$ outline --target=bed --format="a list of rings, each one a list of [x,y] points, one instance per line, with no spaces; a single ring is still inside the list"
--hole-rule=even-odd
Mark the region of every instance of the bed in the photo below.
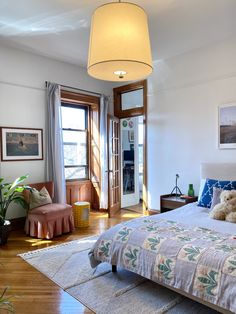
[[[113,265],[113,271],[117,266],[127,269],[208,306],[223,313],[236,313],[236,225],[229,222],[214,220],[209,217],[209,209],[197,206],[197,203],[192,203],[166,213],[138,218],[115,226],[103,233],[95,244],[89,255],[92,268],[103,262],[107,262]],[[236,180],[236,164],[222,164],[202,163],[201,168],[201,178],[208,178],[224,180]]]

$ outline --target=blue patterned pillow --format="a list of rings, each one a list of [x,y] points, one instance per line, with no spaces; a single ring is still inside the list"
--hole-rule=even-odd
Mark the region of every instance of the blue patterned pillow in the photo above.
[[[211,179],[206,179],[206,182],[200,199],[198,203],[198,206],[209,208],[211,207],[212,200],[213,194],[213,187],[219,188],[225,190],[231,190],[236,189],[236,181],[222,181]]]

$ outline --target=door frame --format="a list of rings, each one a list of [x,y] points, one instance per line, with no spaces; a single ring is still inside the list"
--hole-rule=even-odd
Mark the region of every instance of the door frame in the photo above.
[[[140,81],[129,84],[114,88],[113,90],[114,102],[114,114],[118,119],[134,117],[142,115],[143,117],[143,155],[143,209],[148,211],[148,192],[147,194],[148,189],[147,184],[148,180],[147,175],[147,80]],[[143,107],[140,107],[126,110],[122,110],[121,98],[121,94],[126,93],[132,91],[138,90],[143,88]]]
[[[121,202],[120,187],[120,175],[121,171],[120,164],[120,119],[116,117],[109,114],[108,113],[107,120],[107,132],[108,136],[107,137],[108,159],[108,166],[107,170],[108,174],[108,217],[110,218],[114,217],[116,213],[120,211],[121,207],[120,206]],[[113,134],[111,138],[111,130],[110,126],[111,126],[110,122],[115,122],[117,125],[116,139],[114,139],[118,142],[114,145],[116,145],[116,150],[115,165],[115,169],[111,169],[110,164],[111,161],[114,167],[114,153],[113,148],[114,142]],[[114,190],[118,188],[118,192],[119,193],[115,192],[115,197],[114,196]],[[115,177],[114,171],[118,173],[118,177]],[[113,133],[114,127],[113,125],[112,128],[112,133]],[[115,188],[114,185],[114,180],[115,182]],[[112,153],[111,151],[112,148]],[[117,161],[116,159],[117,156]]]

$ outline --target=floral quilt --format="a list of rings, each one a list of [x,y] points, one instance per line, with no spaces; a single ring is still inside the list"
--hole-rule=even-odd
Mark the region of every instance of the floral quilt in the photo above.
[[[192,227],[169,220],[158,219],[154,215],[153,218],[145,217],[117,225],[102,234],[89,254],[92,267],[96,267],[99,263],[104,262],[119,266],[136,273],[148,279],[180,289],[199,298],[236,313],[236,236],[220,233],[209,229],[198,227]]]

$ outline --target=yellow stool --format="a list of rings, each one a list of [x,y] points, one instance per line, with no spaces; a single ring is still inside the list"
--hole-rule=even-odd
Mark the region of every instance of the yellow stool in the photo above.
[[[88,202],[76,202],[73,207],[74,219],[75,228],[76,227],[88,227],[89,225],[89,221],[90,203]]]

